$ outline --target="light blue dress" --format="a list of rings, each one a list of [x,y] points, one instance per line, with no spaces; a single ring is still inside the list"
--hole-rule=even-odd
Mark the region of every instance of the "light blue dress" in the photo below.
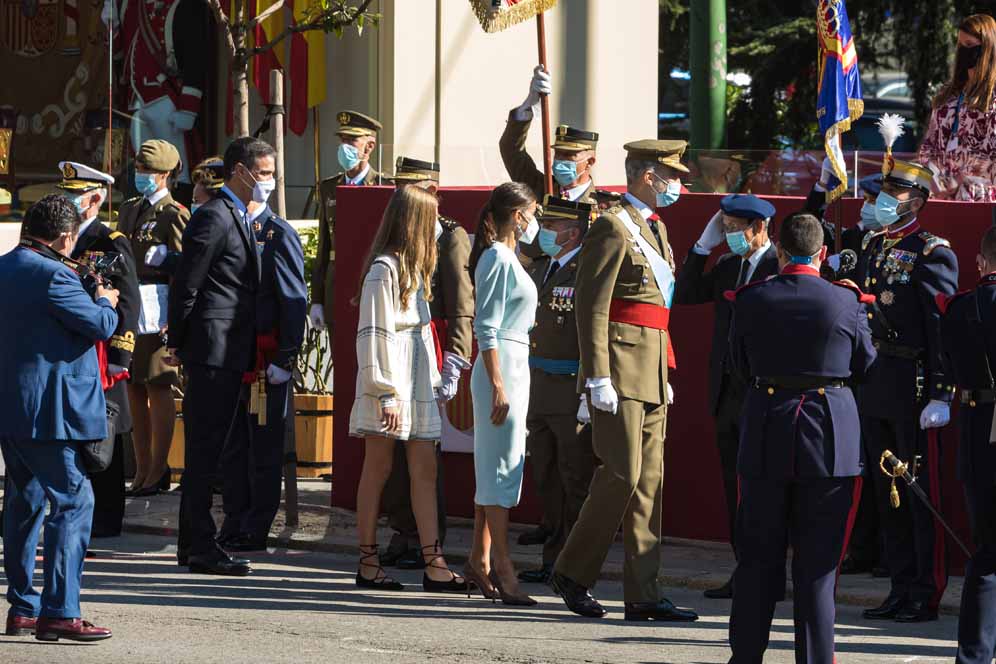
[[[474,453],[476,488],[475,502],[479,505],[512,508],[518,504],[521,493],[526,446],[526,420],[529,398],[530,371],[528,366],[529,346],[529,331],[534,324],[538,290],[513,251],[503,244],[496,243],[482,254],[475,271],[475,315],[474,330],[479,352],[472,371],[471,384],[474,418]],[[510,405],[508,417],[501,426],[492,425],[491,418],[493,390],[481,352],[497,348],[505,393]]]

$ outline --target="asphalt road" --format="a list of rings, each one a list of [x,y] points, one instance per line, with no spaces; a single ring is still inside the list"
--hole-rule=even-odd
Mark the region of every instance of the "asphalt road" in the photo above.
[[[84,618],[114,631],[114,638],[97,644],[44,644],[29,638],[0,637],[0,661],[7,663],[67,661],[76,663],[301,662],[368,664],[495,662],[506,664],[561,663],[726,663],[729,602],[705,600],[697,590],[669,589],[668,596],[679,605],[694,608],[702,616],[697,623],[681,625],[628,624],[622,620],[621,584],[601,583],[595,593],[611,612],[604,620],[588,620],[571,615],[546,587],[528,586],[540,603],[531,609],[509,608],[477,598],[424,594],[416,584],[410,592],[366,594],[354,589],[355,560],[323,553],[279,551],[256,557],[254,574],[243,579],[192,575],[176,566],[171,540],[162,537],[129,535],[124,538],[94,542],[102,556],[87,561],[83,597]],[[844,607],[838,612],[837,647],[839,663],[936,662],[953,660],[957,619],[950,617],[917,626],[862,621],[859,607]],[[794,662],[790,601],[779,605],[766,663]],[[414,585],[421,579],[419,572],[400,572],[395,578]]]

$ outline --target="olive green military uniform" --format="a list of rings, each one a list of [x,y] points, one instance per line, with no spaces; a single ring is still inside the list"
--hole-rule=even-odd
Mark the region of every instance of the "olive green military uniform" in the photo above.
[[[148,250],[155,245],[165,244],[169,252],[181,252],[183,231],[190,218],[190,212],[168,194],[151,206],[145,197],[135,197],[124,202],[119,211],[117,230],[128,237],[137,267],[138,280],[141,285],[168,283],[169,277],[156,269],[145,265],[144,258]],[[166,349],[159,334],[144,334],[137,336],[132,363],[132,380],[137,383],[179,385],[178,369],[165,363]]]
[[[535,326],[530,332],[530,357],[531,375],[529,408],[527,416],[527,442],[534,483],[540,494],[545,522],[552,528],[543,548],[543,566],[553,565],[577,519],[587,495],[596,460],[589,440],[578,437],[581,428],[577,420],[579,401],[577,382],[579,370],[579,355],[574,296],[579,254],[575,254],[548,276],[553,259],[547,256],[533,261],[527,269],[539,289]]]
[[[663,329],[620,321],[619,309],[663,310],[668,303],[655,278],[650,262],[622,219],[635,223],[641,237],[663,257],[674,273],[674,264],[663,223],[656,223],[658,236],[627,196],[620,205],[607,210],[591,225],[580,254],[576,291],[576,310],[580,356],[579,390],[591,379],[610,377],[619,401],[616,414],[591,407],[594,452],[601,462],[593,476],[588,497],[556,563],[554,571],[589,589],[594,586],[620,523],[625,543],[624,598],[626,602],[659,602],[657,579],[660,557],[663,450],[667,409],[668,333]],[[663,153],[659,162],[685,171],[677,156]],[[641,141],[653,145],[671,142]],[[633,154],[632,144],[625,146]]]

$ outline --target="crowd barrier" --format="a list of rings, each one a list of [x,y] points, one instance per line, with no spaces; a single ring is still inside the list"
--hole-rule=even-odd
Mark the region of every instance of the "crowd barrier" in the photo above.
[[[664,535],[674,537],[722,541],[728,538],[718,454],[714,444],[712,419],[707,407],[708,356],[711,351],[712,306],[676,306],[670,322],[678,365],[671,378],[677,399],[669,414],[665,445],[663,504]],[[360,271],[392,189],[388,187],[340,187],[337,197],[337,260],[335,302],[336,330],[334,348],[336,402],[341,405],[335,419],[336,456],[332,497],[333,505],[354,508],[363,455],[362,441],[348,437],[348,418],[355,390],[356,360],[354,344],[358,310],[349,303],[357,292]],[[975,260],[980,238],[993,221],[993,204],[931,202],[921,218],[923,228],[951,241],[961,267],[960,288],[972,288],[978,277]],[[679,266],[717,208],[721,194],[687,194],[662,213]],[[447,510],[451,516],[472,516],[474,481],[472,454],[444,453]],[[954,472],[958,430],[955,423],[943,430],[944,481],[943,505],[959,534],[969,540],[962,490]],[[441,191],[441,213],[456,219],[471,233],[490,190],[485,188],[446,188]],[[511,514],[516,522],[539,522],[539,504],[528,467],[522,502]],[[776,220],[803,206],[801,197],[770,197],[777,210]],[[842,218],[846,227],[858,219],[861,199],[844,199]]]

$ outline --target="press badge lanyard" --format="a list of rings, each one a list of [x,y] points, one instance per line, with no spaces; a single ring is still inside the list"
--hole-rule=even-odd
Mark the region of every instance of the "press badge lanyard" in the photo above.
[[[947,146],[949,150],[957,148],[959,143],[958,140],[958,133],[960,126],[960,112],[964,99],[964,93],[960,93],[956,106],[955,120],[952,126],[952,135]]]

